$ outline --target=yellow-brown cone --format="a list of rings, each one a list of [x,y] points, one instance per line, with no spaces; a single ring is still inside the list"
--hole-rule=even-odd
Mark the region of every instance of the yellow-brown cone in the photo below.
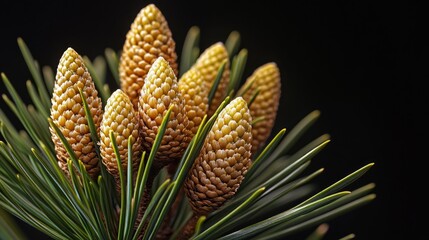
[[[207,136],[200,154],[195,161],[191,169],[185,182],[185,191],[190,201],[193,211],[198,215],[205,215],[213,211],[218,208],[234,195],[239,187],[248,169],[251,165],[251,146],[252,135],[251,116],[246,102],[240,96],[231,102],[222,110],[208,135]]]
[[[194,68],[192,68],[183,75],[179,81],[179,90],[182,95],[184,99],[186,113],[189,120],[188,128],[191,132],[192,136],[195,135],[202,120],[207,113],[208,109],[208,89],[204,85],[204,80],[200,73]]]
[[[144,150],[150,151],[154,142],[156,135],[164,117],[170,107],[173,107],[165,133],[158,151],[155,158],[154,167],[161,167],[180,159],[189,143],[188,119],[185,111],[183,98],[179,91],[177,79],[172,68],[170,67],[168,62],[160,56],[153,64],[148,73],[141,91],[139,101],[140,129]]]
[[[143,86],[144,80],[151,66],[160,55],[169,62],[176,75],[178,73],[176,60],[177,56],[175,49],[175,42],[172,37],[167,21],[159,9],[153,4],[149,4],[141,10],[133,22],[129,31],[126,36],[126,40],[124,44],[119,66],[119,71],[121,83],[121,89],[130,97],[135,109],[137,109],[140,90]]]
[[[262,121],[255,123],[252,127],[252,133],[253,137],[252,144],[252,151],[255,152],[263,146],[270,134],[274,125],[277,114],[281,92],[281,82],[279,69],[276,64],[272,62],[273,63],[268,63],[256,69],[252,75],[247,79],[241,90],[247,87],[252,81],[253,83],[251,87],[242,97],[248,102],[256,90],[259,89],[259,93],[250,107],[250,112],[253,119],[264,117]]]
[[[141,147],[141,143],[139,135],[139,131],[138,112],[134,110],[133,106],[128,96],[122,91],[118,89],[111,95],[107,101],[100,128],[100,150],[103,163],[108,171],[114,178],[116,182],[118,191],[120,191],[120,181],[118,167],[115,153],[111,144],[110,131],[113,131],[118,148],[121,161],[121,165],[124,173],[126,171],[128,163],[128,138],[132,136],[131,142],[132,146],[132,165],[133,173],[137,172],[140,160]]]
[[[57,70],[56,79],[53,91],[51,113],[51,117],[53,121],[59,128],[71,146],[76,155],[83,163],[90,176],[95,179],[99,173],[98,158],[94,147],[96,147],[91,139],[89,127],[87,122],[81,97],[80,98],[79,89],[83,91],[96,127],[99,129],[102,112],[102,104],[90,75],[80,55],[72,48],[68,48],[64,53],[60,60]],[[64,146],[53,129],[51,129],[52,139],[55,145],[55,149],[60,167],[68,174],[67,162],[69,156]]]
[[[203,77],[207,91],[211,91],[210,90],[216,78],[219,68],[224,61],[226,61],[225,69],[223,73],[222,78],[220,82],[210,105],[208,113],[209,116],[213,115],[216,110],[222,102],[226,96],[226,92],[230,77],[229,62],[228,54],[226,49],[224,45],[220,42],[214,44],[205,50],[200,56],[197,60],[193,67],[197,69]]]

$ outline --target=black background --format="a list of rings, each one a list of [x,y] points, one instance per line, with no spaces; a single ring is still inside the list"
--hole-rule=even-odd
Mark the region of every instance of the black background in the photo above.
[[[377,198],[373,203],[330,222],[329,239],[337,239],[353,232],[360,239],[423,239],[423,229],[419,228],[417,217],[423,209],[419,204],[420,197],[428,187],[420,189],[422,166],[428,157],[418,157],[418,152],[423,151],[423,129],[424,118],[420,116],[428,109],[419,107],[421,103],[428,103],[424,88],[416,86],[423,80],[414,75],[418,48],[413,41],[417,31],[415,15],[418,7],[410,3],[384,4],[371,1],[339,1],[335,2],[315,1],[302,1],[298,3],[265,1],[154,1],[166,16],[176,42],[179,55],[187,29],[195,24],[201,28],[201,47],[205,48],[217,41],[224,41],[231,30],[239,30],[242,35],[242,47],[249,49],[249,58],[244,77],[249,76],[255,68],[269,61],[276,61],[282,73],[282,93],[277,130],[284,126],[289,129],[308,113],[316,109],[321,110],[322,116],[303,141],[308,141],[324,133],[330,133],[333,141],[313,162],[313,168],[326,167],[324,175],[315,181],[321,188],[370,162],[376,163],[372,170],[350,188],[373,182],[377,183]],[[3,0],[0,4],[0,71],[5,72],[22,94],[26,92],[24,82],[30,77],[16,43],[16,37],[23,37],[40,63],[55,67],[64,50],[70,46],[82,54],[93,58],[104,51],[106,47],[121,49],[126,33],[139,10],[146,5],[147,1],[75,1],[8,2]],[[22,224],[30,239],[44,239],[43,235]],[[0,83],[0,92],[5,93],[4,85]],[[5,104],[0,102],[1,109],[6,109]]]

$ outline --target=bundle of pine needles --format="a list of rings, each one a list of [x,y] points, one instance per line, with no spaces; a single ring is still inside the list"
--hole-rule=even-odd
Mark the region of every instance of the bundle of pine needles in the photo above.
[[[300,138],[320,116],[319,111],[311,112],[286,134],[285,128],[269,139],[275,121],[280,99],[281,79],[280,71],[275,63],[268,63],[260,67],[241,84],[247,57],[246,49],[240,49],[240,34],[233,31],[224,43],[215,43],[200,54],[198,26],[190,29],[184,43],[179,70],[174,41],[166,20],[159,9],[152,4],[142,9],[132,24],[120,54],[111,49],[92,61],[71,48],[66,49],[59,62],[56,73],[49,67],[40,67],[21,38],[18,43],[34,81],[28,81],[26,87],[33,103],[26,104],[5,73],[0,74],[8,93],[1,96],[23,126],[22,131],[0,109],[0,131],[3,139],[0,143],[0,208],[10,213],[55,239],[279,239],[306,229],[319,226],[309,239],[321,239],[326,232],[326,221],[372,201],[374,183],[351,191],[343,190],[372,167],[372,163],[362,167],[322,190],[315,192],[310,182],[323,173],[323,168],[313,172],[305,172],[312,160],[329,142],[329,135],[323,135],[296,151],[291,151]],[[0,213],[0,238],[11,239],[22,238],[22,234],[6,214]],[[119,89],[111,92],[113,84]]]

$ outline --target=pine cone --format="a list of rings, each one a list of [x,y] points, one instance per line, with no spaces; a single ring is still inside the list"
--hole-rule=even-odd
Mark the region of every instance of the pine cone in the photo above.
[[[252,143],[252,149],[253,153],[263,146],[270,135],[276,119],[281,92],[281,82],[279,69],[276,64],[272,62],[273,63],[268,63],[256,69],[252,75],[248,78],[242,88],[243,89],[245,88],[253,81],[251,88],[244,94],[243,98],[248,102],[256,90],[259,89],[259,93],[250,107],[250,112],[253,119],[260,117],[264,117],[264,120],[257,123],[252,126],[252,134],[253,138]]]
[[[55,85],[53,91],[51,113],[51,117],[53,121],[59,128],[71,146],[76,155],[84,164],[86,169],[91,177],[95,179],[99,173],[98,158],[94,147],[96,147],[91,139],[90,131],[87,122],[81,97],[79,93],[79,88],[83,91],[96,127],[99,129],[102,112],[102,104],[90,75],[80,55],[72,48],[68,48],[64,53],[60,60],[57,70]],[[68,174],[67,161],[70,158],[64,146],[53,129],[50,129],[60,167]]]
[[[119,67],[119,71],[121,82],[121,89],[130,97],[135,109],[137,109],[140,90],[143,86],[144,80],[151,66],[160,55],[169,62],[175,74],[178,73],[176,60],[177,56],[175,49],[175,42],[172,37],[167,21],[159,9],[154,4],[150,4],[143,8],[132,23],[131,28],[127,34],[120,61]]]
[[[189,199],[194,212],[198,215],[205,215],[220,207],[222,204],[233,196],[239,187],[248,169],[251,165],[251,143],[252,137],[251,116],[247,104],[240,96],[230,103],[222,110],[208,135],[207,136],[203,147],[191,170],[185,183],[185,191]]]
[[[132,150],[133,154],[132,159],[132,165],[133,173],[137,173],[140,161],[141,147],[141,141],[139,135],[139,129],[138,112],[134,110],[133,106],[128,96],[122,91],[118,89],[111,95],[107,101],[100,128],[100,150],[103,163],[108,171],[115,179],[118,192],[120,192],[120,181],[118,167],[115,154],[111,144],[110,131],[113,131],[115,135],[123,171],[125,174],[128,164],[128,138],[132,135]]]
[[[226,92],[229,81],[230,70],[229,69],[229,60],[227,50],[221,42],[217,42],[219,43],[214,44],[205,50],[200,56],[197,60],[193,67],[197,69],[204,78],[205,86],[208,92],[209,92],[216,78],[219,68],[224,61],[226,62],[225,68],[220,82],[213,98],[208,112],[208,116],[212,116],[216,110],[222,102],[226,96]]]
[[[189,136],[190,134],[187,129],[188,123],[188,119],[185,111],[183,98],[179,91],[177,79],[172,68],[170,67],[168,62],[160,56],[152,65],[146,78],[140,94],[139,103],[139,107],[141,134],[144,150],[150,151],[154,142],[158,129],[162,122],[163,118],[170,107],[173,106],[169,121],[160,147],[155,157],[157,161],[153,163],[155,167],[161,167],[167,165],[172,162],[179,160],[183,154],[190,140]]]
[[[180,93],[181,93],[184,99],[185,107],[185,111],[189,120],[188,128],[191,132],[192,136],[195,135],[202,120],[207,113],[208,107],[208,89],[204,85],[204,80],[200,73],[194,68],[190,68],[181,78],[178,84]]]

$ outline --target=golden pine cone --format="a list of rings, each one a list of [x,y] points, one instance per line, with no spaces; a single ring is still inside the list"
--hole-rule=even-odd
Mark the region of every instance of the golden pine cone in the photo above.
[[[242,97],[237,97],[222,110],[207,137],[200,153],[188,175],[185,185],[185,191],[189,199],[194,212],[201,215],[205,215],[215,210],[234,195],[239,187],[248,169],[251,165],[251,147],[252,135],[251,116],[247,104]]]
[[[117,190],[120,191],[120,181],[118,167],[115,154],[111,144],[110,131],[113,131],[118,148],[123,172],[126,172],[128,161],[128,138],[132,135],[132,150],[133,154],[132,159],[132,165],[133,173],[137,173],[140,161],[141,145],[141,141],[139,135],[139,129],[138,112],[134,110],[133,106],[128,96],[122,91],[118,89],[111,95],[107,101],[100,128],[100,150],[103,163],[110,174],[115,178],[117,185]]]
[[[252,127],[252,134],[253,138],[252,143],[252,151],[255,152],[262,147],[270,135],[276,119],[281,92],[281,86],[280,71],[275,63],[271,62],[264,65],[256,69],[252,75],[248,78],[242,88],[246,88],[253,81],[251,88],[244,94],[243,98],[248,102],[256,90],[259,89],[259,93],[250,107],[250,112],[253,119],[260,117],[265,117],[262,121],[255,123]]]
[[[225,68],[221,79],[217,89],[213,98],[208,112],[208,116],[213,115],[216,110],[222,102],[226,96],[227,87],[230,79],[229,60],[228,54],[226,49],[223,43],[219,42],[214,44],[205,50],[200,56],[197,60],[193,67],[197,69],[204,78],[205,86],[208,92],[209,92],[216,78],[219,68],[224,61],[226,61]]]
[[[141,10],[133,22],[129,31],[126,36],[126,40],[124,44],[119,66],[119,71],[121,83],[121,89],[130,97],[135,109],[137,109],[140,90],[143,86],[144,80],[151,66],[160,55],[169,62],[176,75],[178,74],[176,59],[177,61],[177,55],[175,51],[175,41],[173,40],[171,31],[165,18],[159,9],[153,4],[149,4]]]
[[[53,91],[51,113],[51,117],[53,121],[59,128],[71,146],[76,155],[83,163],[90,176],[95,179],[99,173],[98,158],[94,147],[96,147],[91,139],[90,131],[85,114],[82,100],[78,90],[81,89],[85,96],[97,130],[99,128],[102,112],[102,103],[95,88],[94,84],[81,56],[72,48],[68,48],[61,57],[57,70],[56,79]],[[50,129],[60,167],[68,174],[67,162],[69,156],[64,146],[53,129]]]
[[[207,113],[208,109],[208,89],[204,85],[204,80],[200,73],[195,68],[191,68],[180,79],[178,84],[180,93],[181,93],[184,99],[185,105],[185,109],[187,116],[189,120],[188,129],[192,132],[192,136],[195,135],[202,120]]]
[[[152,65],[146,78],[140,94],[139,103],[140,125],[140,130],[144,149],[149,152],[154,142],[158,129],[162,122],[163,118],[172,105],[173,107],[165,133],[158,151],[155,157],[157,161],[153,163],[155,167],[161,167],[180,159],[184,152],[190,140],[188,127],[188,119],[185,111],[183,98],[179,91],[178,82],[173,70],[164,58],[159,57]]]

